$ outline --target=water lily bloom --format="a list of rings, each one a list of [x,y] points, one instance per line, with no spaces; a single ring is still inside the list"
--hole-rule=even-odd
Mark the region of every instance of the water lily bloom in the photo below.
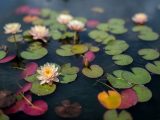
[[[37,25],[33,27],[32,27],[30,31],[29,30],[30,35],[32,35],[34,40],[41,40],[45,42],[47,42],[46,38],[49,37],[49,31],[45,26]]]
[[[73,18],[71,15],[67,14],[60,14],[57,19],[57,21],[61,24],[68,24]]]
[[[91,51],[89,51],[84,54],[84,60],[85,58],[88,62],[92,62],[95,58],[95,54]]]
[[[139,13],[135,14],[132,18],[133,22],[134,22],[138,24],[143,24],[148,21],[148,18],[146,14],[142,13]]]
[[[53,82],[59,82],[58,76],[61,74],[58,72],[58,66],[57,68],[55,64],[47,63],[43,66],[42,66],[37,70],[38,76],[37,75],[38,80],[42,81],[40,83],[41,85],[46,83],[49,84],[53,84]]]
[[[17,23],[9,23],[5,25],[4,28],[6,34],[14,34],[18,33],[22,31],[20,28],[21,28],[21,24]]]
[[[85,24],[82,22],[77,20],[73,20],[68,23],[68,28],[74,31],[75,31],[79,32],[84,30],[85,28]]]

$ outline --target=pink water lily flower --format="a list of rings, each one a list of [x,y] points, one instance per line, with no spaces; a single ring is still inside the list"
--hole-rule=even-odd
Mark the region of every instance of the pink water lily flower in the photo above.
[[[71,15],[67,14],[60,14],[57,19],[57,21],[61,24],[68,24],[73,18]]]
[[[147,22],[148,20],[148,16],[146,14],[142,13],[139,13],[135,14],[132,18],[133,22],[137,23],[138,24],[143,24]]]
[[[68,28],[71,30],[79,32],[85,30],[85,24],[82,22],[78,20],[73,20],[68,23]]]

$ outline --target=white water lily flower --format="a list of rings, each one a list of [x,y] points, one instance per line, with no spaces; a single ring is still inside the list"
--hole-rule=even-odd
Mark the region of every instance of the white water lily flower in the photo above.
[[[21,24],[17,23],[9,23],[5,25],[4,28],[6,34],[14,34],[18,33],[22,31],[20,28],[21,28]]]
[[[68,24],[73,18],[71,15],[67,14],[60,14],[57,19],[57,21],[61,24]]]
[[[132,18],[133,22],[134,22],[138,24],[143,24],[148,21],[148,18],[146,14],[142,13],[139,13],[135,14]]]
[[[45,42],[47,42],[46,38],[49,37],[49,31],[45,26],[37,25],[33,27],[32,27],[30,31],[29,32],[33,37],[34,40],[41,40]]]
[[[76,31],[80,32],[78,31],[83,31],[85,28],[85,24],[82,22],[77,20],[73,20],[68,23],[68,28],[72,30]]]
[[[47,63],[45,64],[43,65],[45,66],[41,66],[37,71],[37,73],[40,75],[37,76],[38,80],[42,81],[40,83],[41,85],[47,83],[48,84],[52,84],[54,82],[59,82],[59,79],[57,78],[60,74],[58,71],[58,66],[57,68],[55,64]]]

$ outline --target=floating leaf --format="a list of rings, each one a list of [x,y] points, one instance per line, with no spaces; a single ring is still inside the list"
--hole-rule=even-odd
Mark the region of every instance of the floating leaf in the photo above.
[[[37,81],[33,82],[31,90],[31,92],[39,96],[43,96],[48,95],[52,93],[56,90],[56,85],[55,84],[49,85],[50,84],[39,85],[41,84]]]
[[[117,40],[109,42],[105,48],[106,51],[105,52],[106,54],[111,55],[116,55],[120,54],[126,50],[127,50],[129,46],[125,41],[120,40]]]
[[[155,74],[156,74],[160,75],[160,61],[154,61],[154,64],[150,63],[147,63],[145,66],[147,70]]]
[[[74,75],[64,75],[62,78],[62,80],[60,80],[60,83],[64,83],[64,84],[72,82],[76,80],[77,76],[77,74],[72,74]]]
[[[152,60],[156,59],[160,56],[159,52],[153,49],[147,48],[143,49],[140,49],[138,52],[138,54],[142,56],[143,59],[148,60]]]
[[[127,32],[128,31],[125,27],[119,26],[115,26],[117,27],[114,27],[111,29],[110,30],[111,33],[116,34],[123,34]]]
[[[43,17],[49,17],[50,16],[52,11],[51,10],[47,8],[43,8],[41,11],[40,15]]]
[[[59,72],[63,75],[67,75],[65,74],[70,75],[77,74],[79,72],[79,68],[77,67],[72,67],[70,63],[68,63],[61,66],[61,71]]]
[[[13,35],[9,37],[8,37],[7,41],[12,42],[10,43],[19,42],[23,40],[23,36],[18,34],[18,35],[13,36],[15,35]],[[16,42],[15,40],[16,37]]]
[[[135,91],[138,97],[138,101],[141,102],[146,102],[150,100],[152,96],[152,92],[146,87],[143,85],[137,85],[132,88],[135,90]]]
[[[131,83],[136,84],[145,84],[150,82],[151,81],[151,77],[149,73],[147,73],[149,72],[144,69],[139,67],[134,67],[130,70],[132,70],[132,72],[126,71],[124,71],[122,75],[124,79],[125,79]]]
[[[133,119],[130,113],[124,110],[122,111],[121,111],[119,115],[117,120],[133,120]]]
[[[121,95],[116,91],[109,90],[108,93],[104,91],[99,93],[98,95],[98,99],[101,104],[107,109],[115,109],[119,107],[121,103]]]
[[[10,120],[10,118],[1,111],[0,112],[0,120]]]
[[[38,100],[34,102],[33,101],[33,105],[26,105],[23,110],[24,113],[31,116],[37,116],[42,115],[48,110],[48,106],[46,102],[42,100]]]
[[[126,22],[122,19],[117,18],[113,18],[109,20],[108,23],[110,26],[115,26],[124,25],[125,23]]]
[[[72,46],[70,45],[63,45],[61,46],[60,47],[60,48],[56,50],[56,53],[61,56],[73,56],[74,54],[74,52],[73,54],[71,50]]]
[[[121,93],[121,106],[120,104],[119,109],[126,109],[131,107],[137,104],[138,100],[138,98],[135,91],[132,89],[125,89],[127,90],[123,90]]]
[[[154,41],[158,39],[159,37],[158,33],[152,32],[146,32],[144,33],[140,33],[140,35],[138,35],[138,38],[145,41]]]
[[[97,78],[102,76],[103,74],[103,69],[98,65],[91,65],[90,68],[84,68],[82,69],[82,73],[86,76],[90,78]]]
[[[75,54],[82,54],[88,51],[88,47],[86,45],[82,44],[77,44],[72,46],[71,51]]]
[[[112,57],[112,60],[114,60],[114,63],[118,65],[121,65],[122,66],[131,64],[133,62],[133,58],[131,56],[123,54],[119,54],[121,55],[116,55]]]
[[[102,23],[98,25],[97,28],[98,29],[104,31],[109,31],[109,25],[106,23]]]
[[[139,26],[134,26],[132,29],[133,32],[142,32],[143,31],[144,32],[149,31],[149,32],[153,30],[149,27],[144,25],[137,25]]]
[[[133,86],[134,85],[130,83],[130,82],[123,78],[122,73],[123,75],[123,70],[115,70],[113,73],[113,75],[109,74],[107,74],[107,79],[114,88],[119,88],[120,89],[125,88],[129,88]]]
[[[61,39],[62,35],[62,33],[60,31],[56,30],[52,30],[51,33],[51,35],[54,40],[58,40]]]
[[[12,55],[8,56],[0,60],[0,63],[6,63],[11,61],[16,58],[16,55]]]
[[[28,82],[33,82],[37,81],[37,74],[33,74],[33,75],[25,77],[24,79]]]
[[[22,58],[29,60],[34,60],[43,58],[46,54],[47,55],[48,52],[47,49],[42,47],[42,48],[34,50],[35,51],[24,51],[20,53],[22,54],[20,54]]]
[[[5,57],[7,53],[5,51],[1,50],[0,51],[0,60],[4,58]]]

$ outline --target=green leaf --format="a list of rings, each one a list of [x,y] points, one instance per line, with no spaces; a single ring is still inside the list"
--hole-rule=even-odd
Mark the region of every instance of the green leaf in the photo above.
[[[65,75],[61,78],[60,83],[64,83],[64,84],[72,82],[76,80],[77,76],[77,74],[69,75],[67,74]]]
[[[56,85],[54,84],[50,85],[48,84],[40,85],[40,82],[38,81],[34,81],[36,82],[33,82],[31,90],[31,92],[39,96],[43,96],[48,95],[52,93],[56,90]]]
[[[75,54],[82,54],[88,51],[88,47],[84,44],[75,44],[77,45],[73,45],[71,49],[71,51]]]
[[[25,78],[24,79],[28,82],[32,82],[30,83],[37,81],[38,79],[37,78],[37,74],[32,74],[34,75],[28,76]]]
[[[10,120],[10,118],[6,115],[0,111],[0,120]]]
[[[7,53],[5,51],[1,50],[0,51],[0,60],[4,58],[5,57]]]
[[[59,49],[56,50],[56,54],[60,55],[61,56],[73,56],[74,54],[73,52],[72,54],[71,48],[72,50],[72,45],[61,45]]]
[[[102,23],[98,25],[97,28],[98,29],[102,31],[109,31],[109,25],[106,23]]]
[[[160,61],[154,61],[154,64],[150,63],[147,63],[145,66],[147,70],[155,74],[156,74],[160,75]]]
[[[132,70],[132,72],[126,71],[124,71],[122,75],[124,79],[125,79],[131,83],[136,84],[145,84],[150,82],[151,81],[151,77],[149,73],[149,72],[142,68],[138,67],[134,67],[130,70]]]
[[[23,59],[32,60],[40,59],[47,55],[48,52],[47,49],[42,47],[42,48],[31,51],[24,51],[20,53],[22,54],[20,54]]]
[[[133,32],[143,32],[141,31],[145,32],[148,31],[149,32],[153,30],[149,27],[144,25],[137,25],[139,26],[134,26],[132,29]]]
[[[84,17],[75,17],[74,19],[82,22],[85,23],[87,22],[87,19]]]
[[[132,84],[128,81],[125,79],[124,79],[122,75],[124,71],[122,70],[115,70],[114,72],[113,70],[113,75],[109,74],[107,74],[107,79],[114,88],[122,89],[126,88],[130,88],[134,85]]]
[[[152,96],[152,92],[146,87],[143,85],[137,85],[132,88],[135,90],[135,91],[138,97],[138,101],[141,102],[146,102],[150,100]]]
[[[114,34],[123,34],[127,32],[128,31],[125,27],[119,26],[115,26],[117,27],[112,27],[112,29],[110,29],[110,32]]]
[[[68,63],[61,66],[61,71],[59,72],[63,75],[67,75],[65,74],[70,75],[77,74],[79,72],[79,68],[77,67],[72,67],[70,63]]]
[[[41,11],[40,15],[43,17],[49,17],[50,16],[52,11],[51,10],[47,8],[43,8]]]
[[[118,119],[116,120],[133,120],[133,119],[130,113],[124,110],[123,111],[122,110],[118,116]]]
[[[114,63],[121,66],[128,65],[132,63],[133,62],[133,58],[131,56],[123,54],[119,54],[121,55],[116,55],[112,57],[112,60],[114,60]]]
[[[122,19],[117,18],[113,18],[109,20],[108,23],[110,26],[123,26],[125,23],[126,22]]]
[[[158,39],[159,37],[159,35],[157,33],[153,32],[147,32],[143,33],[140,33],[140,35],[138,35],[138,38],[145,41],[154,41]]]
[[[23,40],[23,36],[19,34],[15,35],[16,36],[13,35],[9,37],[8,37],[7,41],[11,42],[12,43],[19,42]],[[16,37],[16,42],[15,40]]]
[[[109,110],[105,112],[103,116],[103,120],[117,120],[118,114],[116,110]]]
[[[138,52],[139,55],[141,55],[143,59],[148,60],[153,60],[157,59],[160,55],[159,52],[153,49],[147,48],[143,49],[140,49]]]
[[[105,52],[106,54],[111,55],[116,55],[120,54],[125,51],[129,48],[129,46],[125,41],[121,40],[114,40],[116,41],[112,41],[107,44],[105,48],[106,51]]]
[[[60,31],[56,30],[52,30],[51,33],[51,35],[54,40],[58,40],[61,39],[62,35],[62,33]]]
[[[82,69],[82,73],[86,76],[90,78],[97,78],[102,76],[103,74],[103,69],[98,65],[91,65],[90,68],[84,68]]]

